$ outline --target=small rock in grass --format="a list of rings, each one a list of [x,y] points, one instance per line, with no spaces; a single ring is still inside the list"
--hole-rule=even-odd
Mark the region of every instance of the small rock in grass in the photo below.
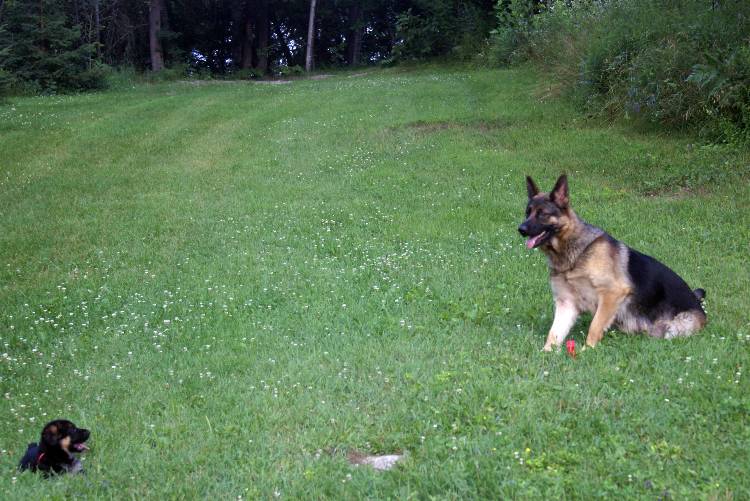
[[[404,454],[376,455],[367,455],[355,451],[348,454],[347,457],[350,463],[356,466],[363,465],[368,465],[379,471],[383,471],[391,469],[394,465],[404,457]]]

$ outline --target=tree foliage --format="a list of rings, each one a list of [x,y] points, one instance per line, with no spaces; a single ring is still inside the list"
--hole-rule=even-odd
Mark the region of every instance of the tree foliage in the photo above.
[[[53,0],[9,0],[4,2],[0,30],[0,85],[11,86],[21,86],[33,91],[44,90],[48,91],[86,89],[98,87],[102,84],[102,73],[99,63],[95,59],[95,45],[86,41],[82,36],[80,26],[72,23],[63,3]]]
[[[0,84],[21,83],[29,89],[51,91],[91,88],[101,84],[102,63],[112,67],[127,66],[146,71],[167,67],[191,74],[258,76],[268,73],[288,73],[298,66],[304,66],[310,0],[6,0],[0,3]],[[492,26],[494,0],[317,0],[312,47],[315,67],[351,66],[397,60],[452,56],[468,53],[485,39]]]

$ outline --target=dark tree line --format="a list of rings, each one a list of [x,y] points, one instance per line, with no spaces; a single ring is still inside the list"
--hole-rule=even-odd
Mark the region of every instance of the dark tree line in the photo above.
[[[220,75],[236,73],[246,77],[335,66],[356,66],[391,60],[443,56],[485,40],[494,22],[495,0],[104,0],[0,0],[0,85],[22,84],[41,90],[95,88],[108,68],[125,66],[157,72],[167,68]]]

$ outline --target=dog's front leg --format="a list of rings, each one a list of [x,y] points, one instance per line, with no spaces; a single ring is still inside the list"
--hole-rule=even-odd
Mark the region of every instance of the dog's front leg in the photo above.
[[[619,307],[626,295],[627,294],[609,290],[604,292],[599,293],[597,309],[590,325],[586,341],[586,345],[593,348],[602,338],[605,331],[612,323]]]
[[[559,347],[563,342],[565,338],[574,324],[579,314],[578,310],[574,305],[567,301],[558,300],[555,304],[555,314],[553,322],[549,332],[547,340],[542,351],[552,351],[553,347]]]

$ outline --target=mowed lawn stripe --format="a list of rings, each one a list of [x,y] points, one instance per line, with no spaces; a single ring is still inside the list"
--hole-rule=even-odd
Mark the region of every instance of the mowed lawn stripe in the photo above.
[[[743,469],[748,462],[747,405],[748,325],[746,320],[748,213],[748,153],[582,119],[567,101],[539,99],[539,76],[527,70],[476,70],[430,66],[414,69],[395,68],[278,85],[216,82],[173,82],[82,96],[12,99],[0,107],[3,158],[0,162],[0,423],[0,492],[3,498],[55,497],[180,499],[213,496],[223,498],[544,498],[750,496]],[[527,251],[517,231],[526,198],[523,175],[531,174],[547,189],[561,171],[569,172],[573,205],[583,218],[670,265],[692,285],[708,290],[709,325],[701,335],[669,342],[611,332],[596,349],[571,357],[539,352],[553,317],[546,265],[540,253]],[[92,450],[85,455],[86,476],[49,480],[15,473],[15,464],[46,420],[64,416],[92,430]],[[376,454],[407,452],[405,461],[385,474],[347,464],[346,453],[354,451]],[[575,326],[572,336],[581,346],[590,317]]]

